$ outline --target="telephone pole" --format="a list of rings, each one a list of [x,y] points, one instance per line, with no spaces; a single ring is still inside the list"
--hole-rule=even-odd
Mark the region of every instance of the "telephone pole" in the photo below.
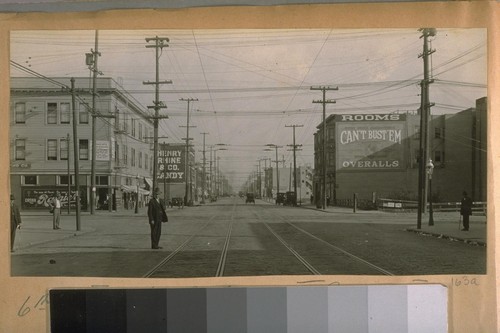
[[[95,197],[96,193],[95,182],[95,170],[96,148],[96,119],[97,111],[96,113],[97,79],[97,75],[101,74],[98,69],[98,57],[102,55],[98,50],[98,29],[95,32],[95,50],[91,49],[91,53],[86,55],[86,62],[92,72],[93,79],[92,80],[92,129],[91,135],[92,139],[91,176],[90,206],[90,213],[94,215],[95,207]]]
[[[322,100],[313,100],[313,103],[321,103],[323,107],[323,123],[322,130],[323,134],[322,143],[322,186],[321,193],[322,199],[321,197],[322,208],[325,209],[327,205],[326,198],[326,143],[327,139],[326,126],[326,104],[336,103],[336,100],[326,100],[326,91],[338,90],[338,87],[333,88],[328,86],[320,86],[316,87],[311,87],[310,90],[321,90],[323,96]],[[333,183],[336,184],[336,179]],[[333,198],[335,203],[336,198]]]
[[[417,229],[421,229],[422,214],[425,210],[427,182],[426,165],[428,160],[429,148],[429,132],[430,108],[432,105],[429,100],[429,85],[434,81],[430,79],[429,70],[429,56],[436,51],[429,48],[429,43],[428,38],[436,35],[436,28],[421,28],[422,35],[420,38],[424,37],[423,49],[423,53],[418,56],[423,58],[424,68],[424,78],[421,82],[421,96],[420,119],[419,157],[418,197]]]
[[[285,125],[285,127],[292,127],[293,129],[293,146],[292,144],[293,150],[293,168],[294,172],[293,173],[294,193],[295,193],[294,206],[296,206],[297,200],[297,174],[296,157],[296,153],[297,147],[303,146],[301,145],[296,145],[295,135],[295,131],[296,127],[303,127],[303,125]]]
[[[71,91],[72,99],[73,121],[73,128],[74,162],[75,183],[76,201],[75,213],[76,217],[76,230],[79,231],[81,230],[80,211],[80,203],[79,170],[78,142],[77,123],[76,121],[77,117],[76,102],[75,83],[75,79],[71,77]],[[69,159],[69,144],[68,146],[68,161]]]
[[[159,81],[159,61],[160,53],[159,51],[168,46],[169,39],[164,37],[157,37],[147,38],[145,39],[148,44],[152,41],[156,42],[153,46],[149,44],[144,47],[149,48],[155,48],[156,53],[155,57],[156,63],[156,79],[154,82],[148,81],[142,83],[145,85],[155,85],[155,100],[153,101],[154,105],[152,106],[148,106],[148,109],[154,109],[155,115],[148,118],[153,119],[154,133],[153,163],[153,186],[152,188],[153,194],[157,187],[157,179],[158,157],[158,123],[159,119],[165,119],[169,116],[160,116],[159,113],[160,109],[168,107],[164,103],[159,100],[159,88],[160,84],[170,84],[173,82],[171,80],[165,81]]]
[[[181,98],[180,101],[187,101],[187,122],[186,129],[187,132],[185,140],[186,140],[186,152],[185,175],[185,194],[184,203],[187,207],[188,203],[188,195],[192,201],[192,190],[190,184],[191,180],[190,169],[189,146],[189,140],[192,140],[189,136],[189,127],[197,127],[189,125],[190,116],[189,118],[190,110],[190,101],[198,101],[198,99],[190,98],[184,99],[186,98]]]
[[[201,203],[203,204],[205,203],[205,199],[206,181],[206,135],[210,133],[206,132],[203,132],[201,133],[203,136],[203,170],[202,189],[202,196]]]

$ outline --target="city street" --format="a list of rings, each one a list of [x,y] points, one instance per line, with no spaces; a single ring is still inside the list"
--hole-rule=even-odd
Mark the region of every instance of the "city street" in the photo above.
[[[61,230],[52,230],[51,214],[23,214],[23,227],[17,232],[15,250],[12,256],[12,276],[84,276],[107,277],[196,277],[317,274],[378,275],[465,274],[486,274],[486,247],[480,244],[485,240],[485,217],[473,216],[471,222],[471,232],[458,234],[470,238],[471,242],[454,241],[448,237],[432,237],[421,232],[409,232],[416,224],[416,213],[388,213],[377,211],[363,211],[334,207],[323,211],[305,207],[284,207],[262,200],[247,204],[243,198],[231,197],[201,206],[168,209],[169,221],[163,225],[160,250],[151,250],[149,227],[145,208],[140,210],[139,214],[99,211],[94,215],[82,214],[82,230],[76,231],[75,215],[62,215]],[[457,213],[435,213],[435,226],[426,228],[457,230]]]

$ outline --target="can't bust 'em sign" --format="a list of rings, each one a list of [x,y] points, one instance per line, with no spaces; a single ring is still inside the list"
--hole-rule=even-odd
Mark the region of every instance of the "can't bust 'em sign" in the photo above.
[[[185,182],[185,161],[186,159],[185,148],[180,146],[162,146],[158,151],[158,180],[164,180],[169,183],[181,183]]]
[[[403,143],[407,136],[405,122],[406,124],[406,115],[402,114],[358,114],[354,115],[340,115],[336,120],[336,166],[337,170],[355,170],[359,171],[378,170],[392,170],[405,168],[404,161],[405,151]]]

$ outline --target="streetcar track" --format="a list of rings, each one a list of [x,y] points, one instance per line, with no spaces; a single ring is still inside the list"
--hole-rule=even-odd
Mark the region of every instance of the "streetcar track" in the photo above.
[[[163,266],[171,260],[189,243],[204,229],[217,217],[217,214],[208,219],[210,220],[202,226],[194,233],[190,236],[174,250],[166,257],[159,263],[156,265],[149,271],[144,275],[141,277],[146,278],[150,277],[154,274]]]
[[[228,225],[228,229],[226,235],[225,241],[223,246],[221,255],[215,277],[219,277],[223,276],[226,262],[227,255],[229,248],[229,243],[231,238],[234,219],[234,214],[236,207],[236,205],[233,200],[233,208],[231,214],[231,218]]]
[[[375,270],[385,275],[394,276],[392,272],[385,270],[385,269],[367,261],[367,260],[361,258],[335,245],[334,245],[327,241],[316,236],[286,220],[285,218],[270,211],[270,214],[280,219],[280,220],[294,228],[300,232],[316,240],[333,249],[342,253],[352,259],[370,267]],[[259,218],[261,217],[256,214]],[[271,227],[265,225],[269,228]]]
[[[296,251],[280,236],[271,228],[267,222],[263,221],[261,216],[256,212],[252,211],[253,214],[257,216],[258,219],[262,221],[263,225],[279,240],[281,244],[285,246],[290,253],[300,261],[312,274],[317,275],[322,275],[317,269],[302,256]]]

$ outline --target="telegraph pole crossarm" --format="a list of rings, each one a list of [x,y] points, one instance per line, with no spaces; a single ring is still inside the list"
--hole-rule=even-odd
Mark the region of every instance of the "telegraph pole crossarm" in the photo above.
[[[324,210],[327,206],[326,191],[326,141],[327,137],[326,132],[326,104],[331,104],[337,102],[334,100],[326,100],[326,91],[338,90],[338,87],[320,86],[313,86],[309,89],[314,90],[318,90],[322,91],[323,96],[323,100],[313,100],[313,103],[321,103],[323,107],[323,119],[322,124],[323,124],[322,128],[323,136],[322,141],[323,139],[322,146],[322,189],[321,193],[322,199],[322,206]],[[336,198],[333,198],[334,202]]]

